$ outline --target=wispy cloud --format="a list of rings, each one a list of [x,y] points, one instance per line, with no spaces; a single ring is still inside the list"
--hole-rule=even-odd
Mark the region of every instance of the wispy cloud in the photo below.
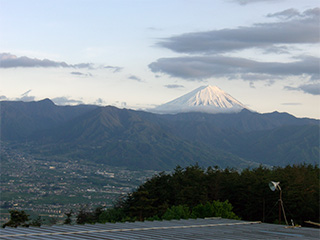
[[[31,96],[29,95],[32,90],[32,89],[29,90],[20,95],[20,97],[13,99],[16,101],[22,101],[26,102],[35,101],[35,96]]]
[[[0,100],[9,100],[6,96],[2,95],[0,95]]]
[[[275,2],[273,3],[277,2],[282,1],[284,0],[232,0],[232,2],[235,2],[241,5],[245,5],[249,4],[262,2],[266,3],[270,3]]]
[[[122,67],[114,66],[105,66],[102,68],[110,70],[114,73],[116,73],[122,71],[123,68]]]
[[[90,73],[74,72],[72,72],[69,74],[80,76],[88,77],[92,77],[92,74]]]
[[[75,68],[93,68],[93,64],[91,63],[82,63],[71,65],[73,64],[68,64],[65,62],[59,62],[47,59],[43,59],[31,58],[25,56],[19,57],[15,55],[8,53],[1,53],[0,56],[0,68],[16,68],[21,67],[26,68],[41,67],[46,68],[50,67]]]
[[[105,102],[102,98],[100,98],[96,99],[97,100],[93,103],[97,105],[101,105],[105,104]]]
[[[264,80],[273,80],[289,76],[297,76],[306,75],[319,79],[319,68],[320,58],[308,56],[301,57],[298,61],[284,63],[282,62],[261,62],[243,58],[220,56],[193,56],[189,57],[165,58],[158,59],[156,62],[150,63],[149,68],[155,73],[164,73],[173,77],[177,77],[192,81],[200,81],[212,77],[226,77],[230,79],[238,79],[243,77],[243,80],[255,81]]]
[[[269,14],[269,17],[284,17],[290,20],[270,23],[261,23],[248,27],[242,27],[231,29],[225,29],[201,32],[196,32],[188,33],[163,39],[157,43],[158,46],[170,49],[175,52],[193,54],[212,54],[223,53],[232,51],[236,51],[253,48],[259,48],[263,49],[285,44],[312,44],[319,43],[319,22],[320,8],[308,9],[302,13],[291,9],[273,14]]]
[[[255,81],[264,81],[268,86],[279,80],[285,79],[288,77],[299,77],[300,79],[309,80],[310,84],[301,85],[298,87],[286,87],[287,90],[298,90],[308,94],[319,95],[319,89],[316,84],[320,78],[319,68],[320,62],[320,57],[304,55],[296,56],[292,54],[294,49],[298,49],[297,44],[308,46],[319,44],[319,37],[320,33],[319,24],[320,8],[314,8],[301,12],[292,8],[266,15],[269,18],[276,18],[275,22],[260,23],[247,27],[242,27],[201,32],[195,32],[187,33],[162,39],[157,42],[158,46],[169,49],[175,52],[187,54],[180,57],[165,58],[161,58],[156,61],[149,64],[149,69],[156,74],[160,73],[190,81],[203,81],[212,77],[222,77],[232,80],[240,79],[248,82],[253,89]],[[234,57],[225,55],[236,51],[241,54],[241,50],[252,49],[253,48],[259,49],[265,54],[286,54],[291,55],[292,62],[270,61],[261,61],[249,59],[245,57]],[[266,0],[238,0],[237,2],[243,5],[256,2],[266,2]]]
[[[140,82],[143,82],[142,79],[134,75],[132,75],[128,77],[129,79]]]
[[[297,91],[301,91],[308,94],[316,95],[320,95],[320,83],[313,83],[311,84],[304,84],[297,87],[285,86],[283,89],[293,91],[291,90]]]
[[[167,84],[169,85],[164,85],[164,87],[171,89],[180,88],[184,88],[184,86],[183,85],[173,84]]]
[[[162,31],[163,29],[162,28],[152,27],[148,27],[147,30],[154,31]]]
[[[12,98],[8,98],[7,96],[3,95],[0,96],[0,100],[3,101],[22,101],[26,102],[35,101],[35,96],[29,96],[29,93],[33,90],[28,90],[28,91],[20,95],[20,97]]]
[[[305,12],[300,12],[296,9],[292,8],[282,11],[270,14],[267,14],[267,17],[276,18],[283,19],[281,20],[286,20],[294,18],[308,19],[309,18],[314,19],[312,18],[318,19],[319,17],[319,13],[320,9],[318,8],[309,9],[304,11]]]
[[[28,94],[33,90],[31,89],[27,91],[24,93],[20,95],[22,96],[28,96]]]
[[[84,103],[80,100],[76,100],[68,98],[70,97],[66,97],[62,96],[64,97],[57,97],[52,99],[53,102],[58,105],[75,105],[82,104]]]
[[[291,8],[292,9],[287,9],[283,11],[270,14],[267,15],[267,17],[274,17],[282,19],[290,19],[296,17],[301,17],[302,15],[298,10]]]
[[[69,74],[76,75],[80,75],[81,76],[86,74],[79,72],[72,72]]]
[[[283,103],[280,105],[292,106],[296,106],[301,105],[301,103],[297,103],[291,102],[293,103]]]

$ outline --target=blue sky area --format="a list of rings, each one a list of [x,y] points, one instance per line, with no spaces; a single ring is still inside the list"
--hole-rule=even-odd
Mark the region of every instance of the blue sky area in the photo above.
[[[0,99],[32,101],[50,97],[58,105],[66,105],[83,103],[88,104],[110,105],[135,109],[151,108],[172,100],[203,85],[216,85],[253,110],[263,113],[272,111],[287,112],[299,117],[320,118],[319,37],[319,28],[320,2],[311,0],[124,0],[0,0]]]

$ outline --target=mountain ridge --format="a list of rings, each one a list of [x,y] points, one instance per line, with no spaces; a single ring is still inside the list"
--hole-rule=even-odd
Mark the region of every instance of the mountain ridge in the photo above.
[[[77,107],[69,106],[58,106],[53,103],[50,99],[47,98],[39,101],[26,102],[20,101],[0,101],[1,106],[0,110],[1,114],[1,138],[9,140],[13,140],[19,138],[23,138],[28,135],[35,131],[50,128],[57,125],[62,124],[71,119],[81,115],[97,107],[93,105],[78,105]]]
[[[110,165],[162,170],[173,169],[176,165],[185,166],[198,163],[202,166],[241,167],[256,166],[260,164],[271,165],[282,165],[303,162],[314,164],[318,160],[319,152],[319,120],[295,117],[289,114],[276,112],[265,114],[261,114],[244,109],[239,113],[219,114],[200,113],[196,112],[174,114],[156,114],[148,112],[117,108],[110,106],[105,107],[91,106],[71,106],[67,108],[53,105],[47,100],[34,103],[1,102],[1,140],[18,146],[39,156],[47,156],[72,159],[85,159]],[[29,131],[18,132],[19,130],[29,127]],[[30,111],[34,106],[38,108]],[[39,112],[43,108],[48,110]],[[24,146],[28,140],[28,147]],[[47,125],[40,122],[45,121]]]
[[[100,163],[103,159],[104,164],[134,166],[141,168],[148,168],[148,166],[159,169],[169,169],[173,168],[177,165],[199,164],[207,166],[213,164],[228,167],[220,159],[226,159],[235,162],[243,167],[251,163],[247,161],[222,150],[216,149],[212,155],[212,148],[198,145],[182,139],[165,130],[156,122],[150,122],[149,120],[141,118],[139,112],[125,109],[118,109],[110,106],[96,109],[82,116],[81,120],[77,119],[72,120],[66,125],[57,127],[50,132],[41,132],[39,137],[34,136],[34,138],[39,145],[43,140],[43,135],[54,136],[40,150],[47,155],[54,155],[62,149],[74,149],[74,151],[68,152],[63,151],[66,157],[76,157],[80,155]]]

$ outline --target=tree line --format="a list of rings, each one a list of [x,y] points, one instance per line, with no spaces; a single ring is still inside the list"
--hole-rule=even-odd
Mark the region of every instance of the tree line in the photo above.
[[[280,182],[282,190],[282,199],[287,219],[291,224],[291,218],[295,224],[304,225],[304,221],[320,222],[319,215],[319,182],[320,172],[318,166],[302,164],[292,166],[268,168],[262,166],[252,169],[246,169],[240,172],[235,169],[220,169],[216,167],[202,168],[196,165],[184,168],[177,166],[172,173],[161,172],[148,180],[127,196],[117,201],[112,208],[100,212],[96,217],[97,221],[104,222],[156,220],[167,219],[169,215],[176,215],[175,219],[190,217],[210,217],[217,216],[237,219],[277,223],[279,218],[278,214],[279,192],[270,190],[269,185],[271,181]],[[88,211],[86,214],[93,216]],[[284,224],[284,216],[282,220]]]
[[[219,217],[277,223],[279,218],[278,211],[279,192],[270,190],[268,185],[270,181],[280,182],[282,190],[282,198],[287,219],[301,225],[306,221],[320,222],[319,215],[319,183],[320,171],[317,165],[300,164],[291,166],[269,168],[261,166],[257,168],[238,171],[234,169],[221,169],[217,167],[209,167],[205,169],[197,165],[189,166],[184,168],[177,166],[172,173],[161,172],[148,180],[131,193],[115,202],[113,208],[105,209],[98,207],[93,211],[81,210],[76,216],[76,222],[80,224],[101,222],[99,223],[127,221],[162,220],[211,217]],[[70,223],[70,215],[68,219],[64,223]]]

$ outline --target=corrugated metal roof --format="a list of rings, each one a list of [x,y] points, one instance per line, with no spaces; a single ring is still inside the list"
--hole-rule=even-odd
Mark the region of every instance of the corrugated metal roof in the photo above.
[[[0,230],[0,239],[14,239],[18,240],[35,239],[76,239],[80,240],[89,239],[106,239],[110,240],[117,239],[165,239],[169,240],[178,239],[230,239],[234,240],[279,239],[320,239],[320,230],[312,228],[288,228],[283,225],[267,224],[259,222],[251,222],[217,218],[209,219],[194,219],[184,220],[132,222],[134,223],[112,223],[88,225],[62,225],[34,227],[25,228],[21,227],[15,228],[6,228]]]

